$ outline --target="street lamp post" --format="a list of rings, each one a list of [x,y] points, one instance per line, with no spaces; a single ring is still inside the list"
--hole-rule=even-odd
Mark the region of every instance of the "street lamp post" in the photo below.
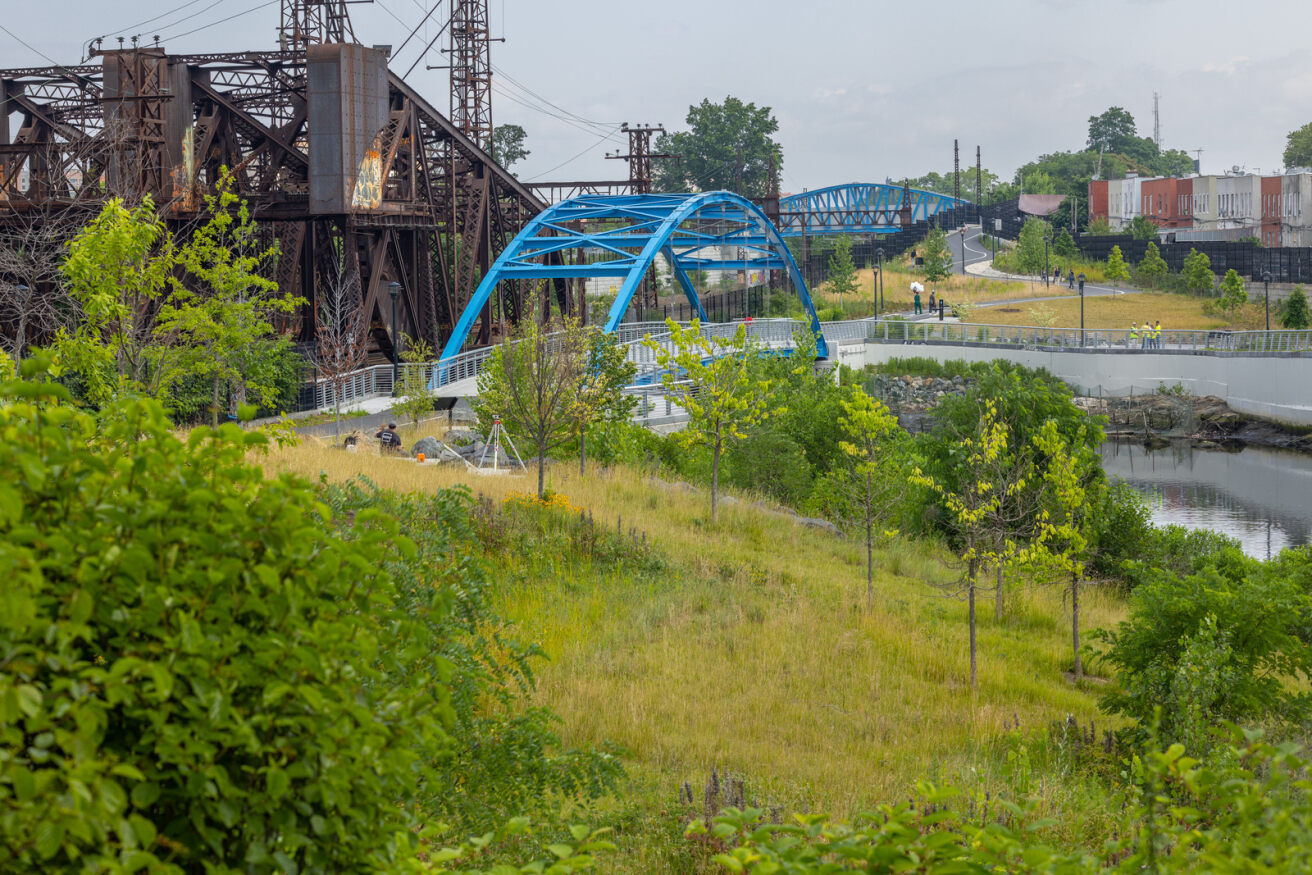
[[[1049,235],[1045,233],[1044,237],[1045,249],[1045,286],[1049,284],[1050,277],[1049,256]]]
[[[1080,314],[1081,348],[1086,345],[1084,307],[1084,285],[1085,275],[1081,273],[1079,279]]]
[[[883,261],[885,257],[885,250],[881,247],[876,250],[879,268],[877,281],[878,285],[876,294],[875,309],[877,317],[882,308],[883,302]]]
[[[1269,286],[1273,276],[1269,270],[1263,273],[1262,277],[1265,288],[1265,308],[1266,330],[1270,332],[1269,291]]]
[[[397,318],[397,306],[401,287],[400,283],[393,281],[388,285],[392,308],[392,317],[391,321],[393,346],[393,394],[396,393],[399,382],[399,359],[401,339]]]

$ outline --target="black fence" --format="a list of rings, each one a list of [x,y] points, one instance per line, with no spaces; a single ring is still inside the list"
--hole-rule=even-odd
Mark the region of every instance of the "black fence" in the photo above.
[[[748,317],[759,318],[766,316],[767,296],[766,287],[759,286],[749,289],[730,289],[713,295],[699,296],[709,322],[728,322]],[[660,321],[668,318],[679,322],[688,321],[697,316],[695,309],[686,301],[668,304],[655,309],[645,308],[639,311],[631,311],[638,321]],[[787,293],[777,286],[769,296],[779,301],[781,307]]]
[[[1221,276],[1231,269],[1250,281],[1262,282],[1264,274],[1269,273],[1273,282],[1301,283],[1312,280],[1312,247],[1284,247],[1266,248],[1251,242],[1225,241],[1186,241],[1158,243],[1161,256],[1172,270],[1180,271],[1191,249],[1206,254],[1213,272]],[[1114,246],[1119,246],[1123,257],[1136,265],[1145,255],[1148,242],[1126,235],[1092,236],[1085,234],[1076,238],[1077,245],[1087,257],[1105,261]]]
[[[1248,280],[1261,282],[1265,273],[1270,273],[1271,281],[1291,283],[1312,282],[1312,247],[1284,247],[1266,248],[1254,242],[1224,241],[1158,242],[1159,252],[1171,270],[1180,271],[1191,249],[1207,254],[1213,273],[1222,275],[1231,268]],[[1119,246],[1125,261],[1136,264],[1144,257],[1148,241],[1134,238],[1128,234],[1096,236],[1078,233],[1075,237],[1076,245],[1085,256],[1092,260],[1106,260],[1114,246]],[[1028,216],[1018,210],[1018,200],[983,206],[978,211],[983,233],[1015,240]],[[999,218],[1002,224],[1000,230],[995,222]]]

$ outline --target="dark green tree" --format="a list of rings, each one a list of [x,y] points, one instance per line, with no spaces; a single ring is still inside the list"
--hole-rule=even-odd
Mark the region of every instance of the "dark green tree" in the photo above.
[[[762,107],[728,95],[722,103],[712,103],[708,98],[690,108],[686,120],[689,130],[659,136],[656,150],[676,157],[659,163],[656,169],[656,186],[658,190],[675,192],[726,190],[750,197],[760,197],[768,194],[772,157],[777,169],[782,168],[782,148],[771,136],[779,129],[770,107]]]
[[[828,262],[829,277],[827,283],[828,291],[839,296],[840,308],[843,304],[844,296],[852,296],[858,291],[857,272],[851,253],[851,240],[845,235],[839,235],[836,240],[836,246]]]
[[[1279,318],[1284,329],[1301,330],[1309,328],[1312,318],[1309,312],[1308,301],[1302,286],[1300,285],[1295,287],[1280,309]]]
[[[1312,122],[1288,133],[1286,147],[1283,153],[1283,160],[1287,168],[1298,167],[1312,167]]]
[[[923,269],[926,279],[933,281],[941,280],[951,275],[954,264],[954,258],[948,245],[945,232],[937,228],[930,231],[923,242],[922,251],[924,262]]]
[[[1069,230],[1063,227],[1053,244],[1053,249],[1055,253],[1063,258],[1074,258],[1079,255],[1079,251]]]
[[[1113,106],[1101,114],[1088,117],[1088,147],[1095,151],[1102,149],[1111,152],[1119,152],[1136,137],[1136,126],[1133,116],[1121,107]]]
[[[1156,242],[1149,241],[1147,245],[1145,254],[1137,269],[1139,278],[1151,287],[1157,287],[1166,276],[1169,270],[1167,263],[1161,256]]]
[[[524,147],[526,132],[521,126],[512,124],[505,124],[496,127],[493,132],[492,143],[492,156],[497,163],[508,169],[531,154],[529,150]]]
[[[1216,283],[1210,264],[1210,258],[1205,254],[1191,248],[1190,253],[1184,260],[1181,273],[1184,279],[1186,290],[1194,294],[1205,294],[1211,291]]]
[[[1153,221],[1146,216],[1142,215],[1136,215],[1132,220],[1128,229],[1133,239],[1140,240],[1156,240],[1158,237],[1158,227]]]
[[[1038,274],[1045,266],[1045,239],[1049,229],[1044,221],[1031,217],[1026,220],[1019,235],[1016,250],[1016,264],[1020,271],[1029,275]]]
[[[1230,318],[1233,323],[1237,309],[1248,301],[1248,295],[1243,280],[1234,269],[1228,269],[1225,274],[1220,285],[1222,295],[1220,303],[1230,314]]]

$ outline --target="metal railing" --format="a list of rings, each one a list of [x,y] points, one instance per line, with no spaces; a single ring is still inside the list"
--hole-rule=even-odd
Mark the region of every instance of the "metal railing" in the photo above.
[[[1312,330],[1251,331],[1199,330],[1164,330],[1154,344],[1144,337],[1131,338],[1129,329],[1081,329],[943,322],[864,319],[821,323],[829,343],[859,342],[993,346],[1102,352],[1259,355],[1312,354]],[[644,395],[643,410],[670,405],[659,400],[657,353],[646,341],[671,349],[669,328],[663,321],[622,324],[615,332],[616,341],[627,346],[627,357],[637,365],[633,391]],[[723,342],[730,338],[745,324],[750,338],[768,350],[793,349],[795,331],[806,330],[807,322],[784,318],[702,324],[703,335]],[[422,369],[425,383],[437,389],[477,377],[495,347],[483,347],[432,363],[402,365],[400,370]],[[345,404],[393,393],[393,365],[381,364],[360,369],[342,378],[341,402]],[[336,384],[320,380],[314,384],[313,400],[316,410],[334,407]]]
[[[1312,331],[1302,330],[1257,331],[1195,330],[1164,330],[1155,338],[1147,338],[1142,331],[1132,338],[1130,329],[1041,328],[1032,326],[994,325],[927,321],[911,322],[888,320],[870,324],[867,341],[886,343],[938,343],[969,346],[997,345],[1096,352],[1119,351],[1123,352],[1209,354],[1223,353],[1249,355],[1292,354],[1312,352]]]

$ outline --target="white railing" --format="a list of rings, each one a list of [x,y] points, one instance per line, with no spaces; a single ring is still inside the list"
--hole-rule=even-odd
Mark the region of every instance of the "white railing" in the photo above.
[[[856,342],[953,344],[966,346],[1009,345],[1028,348],[1104,352],[1264,355],[1312,352],[1312,331],[1165,330],[1152,346],[1143,336],[1131,338],[1129,329],[1040,328],[1032,326],[993,325],[946,322],[865,319],[822,323],[823,334],[830,343]],[[673,351],[669,328],[663,321],[622,324],[614,333],[617,341],[627,346],[627,358],[638,366],[633,391],[644,394],[643,408],[655,410],[670,403],[659,401],[657,353],[646,340]],[[765,350],[793,349],[795,332],[809,324],[799,320],[780,318],[701,325],[702,334],[720,342],[730,339],[742,324],[747,326],[749,336]],[[477,377],[494,346],[467,351],[434,363],[401,365],[401,370],[422,368],[425,383],[438,389]],[[383,364],[365,367],[342,378],[341,402],[345,404],[393,393],[393,365]],[[313,397],[318,410],[334,407],[336,388],[333,382],[318,380]]]
[[[991,325],[929,321],[907,322],[890,320],[870,323],[866,340],[887,343],[942,343],[958,345],[1009,345],[1032,348],[1054,348],[1095,352],[1117,351],[1149,353],[1170,352],[1174,353],[1259,355],[1312,352],[1312,331],[1302,330],[1259,331],[1195,330],[1163,330],[1158,338],[1148,339],[1141,330],[1133,338],[1129,329],[1040,328],[1031,326]]]

